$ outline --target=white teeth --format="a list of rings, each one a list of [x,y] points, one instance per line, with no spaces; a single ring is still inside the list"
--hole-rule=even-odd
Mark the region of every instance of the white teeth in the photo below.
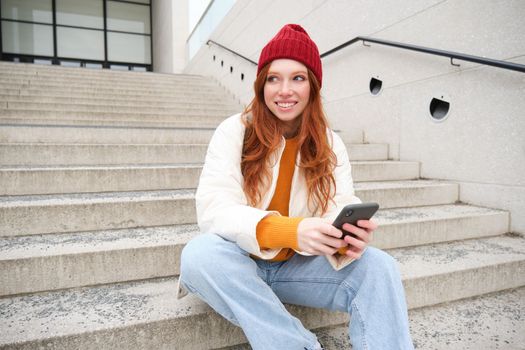
[[[296,104],[294,103],[279,103],[278,101],[277,105],[282,108],[288,108]]]

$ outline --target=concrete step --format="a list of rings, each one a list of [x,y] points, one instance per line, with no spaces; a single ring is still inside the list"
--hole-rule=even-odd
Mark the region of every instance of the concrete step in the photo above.
[[[153,145],[107,144],[0,144],[0,161],[2,166],[24,166],[47,165],[96,165],[129,164],[188,163],[203,163],[208,145],[204,144],[157,144]]]
[[[370,181],[409,180],[415,180],[420,178],[420,166],[419,162],[405,161],[356,161],[351,163],[353,180],[357,182]]]
[[[119,89],[101,88],[78,88],[69,89],[66,87],[46,86],[32,87],[18,87],[2,86],[0,89],[0,94],[12,94],[36,96],[42,95],[47,96],[51,95],[58,96],[81,97],[81,96],[90,97],[106,98],[115,96],[122,98],[131,98],[134,96],[139,96],[144,99],[166,99],[189,98],[198,99],[199,95],[202,99],[203,94],[198,91],[185,89],[187,90],[180,89],[176,91],[171,89],[158,89],[154,90],[145,88],[139,89],[131,89],[123,88]],[[215,91],[208,91],[205,95],[213,99],[221,98],[230,101],[234,98],[223,90],[217,90]]]
[[[417,308],[470,297],[507,289],[525,286],[525,238],[514,235],[469,240],[462,242],[451,242],[390,250],[389,253],[399,262],[409,308]],[[446,281],[441,279],[441,275],[445,275]]]
[[[169,226],[75,233],[55,234],[0,238],[0,296],[100,284],[178,275],[180,253],[184,245],[199,232],[197,225]],[[508,232],[509,217],[507,212],[465,205],[445,205],[428,207],[395,209],[381,209],[375,217],[380,227],[374,234],[373,246],[385,249],[498,235]]]
[[[148,111],[127,111],[120,112],[118,107],[113,109],[106,109],[84,108],[87,110],[80,110],[80,106],[76,111],[73,106],[70,110],[60,109],[53,110],[51,109],[42,110],[38,109],[18,109],[12,108],[8,109],[0,107],[0,118],[6,119],[9,118],[26,118],[30,120],[35,118],[42,119],[52,119],[57,120],[73,118],[90,120],[100,118],[116,120],[156,121],[171,121],[175,120],[204,121],[224,119],[238,112],[236,109],[216,109],[202,110],[191,108],[181,108],[177,110],[158,109],[152,108]]]
[[[0,197],[0,236],[12,236],[127,228],[195,223],[194,190],[166,190],[161,191],[120,192],[77,194],[18,196],[8,196]],[[399,207],[410,207],[428,205],[450,204],[458,201],[458,185],[449,183],[434,181],[393,181],[391,182],[376,182],[356,183],[356,195],[364,201],[376,201],[385,209]]]
[[[375,144],[355,142],[353,143],[346,143],[348,154],[350,159],[356,161],[381,161],[388,159],[389,144]]]
[[[376,202],[380,204],[382,208],[399,208],[436,205],[454,203],[459,200],[459,188],[458,184],[449,182],[430,180],[420,180],[416,181],[359,182],[354,183],[356,194],[363,202]]]
[[[200,111],[195,111],[191,113],[177,114],[169,113],[127,113],[95,111],[50,111],[28,110],[6,110],[0,108],[0,124],[36,124],[59,125],[67,124],[74,125],[105,125],[123,126],[182,127],[212,127],[216,126],[226,118],[238,112],[234,110],[226,110],[204,113]]]
[[[525,294],[525,288],[519,288],[468,299],[410,311],[409,316],[414,343],[418,349],[434,349],[438,350],[461,349],[475,349],[482,350],[503,349],[514,350],[523,349],[525,342]]]
[[[107,285],[0,299],[0,307],[3,311],[0,327],[6,331],[1,338],[0,346],[22,349],[42,347],[100,349],[143,349],[147,348],[206,349],[230,346],[247,342],[241,331],[219,316],[201,301],[191,295],[179,300],[175,298],[176,278],[166,278],[139,282]],[[423,307],[517,287],[525,286],[525,239],[521,237],[500,236],[498,237],[394,250],[391,254],[399,260],[409,308]],[[348,320],[348,315],[303,307],[287,306],[310,329],[341,324]]]
[[[67,106],[72,105],[114,106],[123,106],[127,107],[131,106],[144,107],[180,108],[183,106],[190,106],[203,107],[204,109],[212,107],[217,108],[235,108],[242,111],[242,107],[233,101],[226,101],[225,98],[218,98],[214,100],[204,99],[200,96],[195,98],[189,98],[173,97],[168,99],[156,98],[154,96],[147,98],[129,98],[117,96],[113,98],[102,98],[97,96],[91,97],[81,96],[83,97],[72,97],[48,95],[31,95],[5,94],[0,96],[0,101],[4,102],[8,102],[8,106],[15,107],[16,105],[29,107],[29,103],[62,104]]]
[[[213,133],[214,128],[208,128],[197,125],[192,128],[188,127],[169,128],[165,127],[153,127],[107,126],[101,125],[87,126],[60,124],[56,125],[36,124],[29,124],[0,124],[0,143],[45,143],[122,144],[146,144],[189,143],[208,143]],[[355,143],[347,144],[351,160],[388,160],[388,144],[361,144],[357,136]]]
[[[93,71],[87,72],[90,74],[74,74],[71,72],[62,73],[50,72],[36,72],[14,71],[7,71],[0,67],[0,75],[1,79],[28,81],[31,80],[46,80],[66,82],[72,81],[87,82],[111,82],[124,84],[127,83],[135,83],[139,82],[157,84],[194,84],[211,85],[215,84],[211,79],[202,76],[178,74],[161,74],[157,73],[141,74],[131,73],[131,75],[121,76],[117,76],[113,74],[102,74],[101,76],[93,73]]]
[[[215,89],[220,86],[212,79],[201,77],[199,79],[193,78],[188,79],[183,76],[172,75],[170,78],[159,79],[156,75],[148,79],[143,79],[139,76],[129,78],[107,77],[100,77],[73,75],[56,75],[48,74],[42,75],[12,74],[5,74],[0,72],[0,82],[3,85],[28,85],[83,86],[117,86],[122,87],[129,86],[136,87],[147,86],[170,89],[174,88],[176,89],[182,86],[193,88]]]
[[[53,290],[93,285],[172,276],[178,275],[180,270],[180,254],[183,247],[190,239],[198,234],[198,228],[195,224],[141,228],[74,233],[39,235],[5,238],[0,238],[0,296],[30,293],[40,291]],[[24,276],[35,278],[31,280],[24,280]]]
[[[61,143],[57,144],[27,143],[2,143],[0,147],[0,166],[7,166],[68,165],[99,165],[122,164],[155,164],[178,163],[203,163],[208,145],[204,144],[184,144],[180,143],[170,144],[69,144]],[[371,162],[356,162],[355,181],[393,180],[414,179],[419,178],[419,164],[415,162],[395,162],[373,161]],[[349,144],[348,146],[350,160],[363,158],[363,154],[367,155],[375,151],[375,145],[370,146],[373,150],[369,150],[367,146]],[[383,173],[384,169],[393,173]],[[366,178],[360,175],[367,173]]]
[[[100,78],[87,76],[78,76],[64,75],[60,76],[48,75],[7,74],[0,73],[0,82],[4,85],[33,85],[46,84],[76,86],[120,86],[118,87],[132,86],[136,87],[149,86],[157,88],[178,88],[182,86],[190,88],[216,88],[217,84],[210,79],[187,79],[174,77],[170,79],[140,79],[139,77],[128,79],[105,77]]]
[[[98,126],[44,125],[5,125],[0,125],[0,143],[41,143],[64,144],[154,144],[207,144],[210,140],[214,132],[214,128],[173,128]],[[369,154],[375,154],[375,157],[380,157],[382,153],[379,149],[374,152],[370,150]]]
[[[0,236],[12,236],[48,233],[57,233],[125,228],[169,225],[195,223],[194,190],[173,190],[171,191],[152,191],[78,194],[27,196],[14,196],[0,197]]]
[[[20,195],[66,193],[108,192],[154,190],[164,190],[176,188],[196,188],[202,169],[201,165],[182,164],[176,159],[182,159],[190,163],[205,159],[206,145],[174,145],[177,147],[165,147],[160,146],[147,148],[152,153],[148,154],[141,153],[142,158],[128,159],[122,147],[115,149],[113,159],[115,163],[136,163],[128,165],[109,165],[101,166],[99,160],[106,161],[107,157],[98,157],[91,152],[87,157],[89,161],[93,160],[98,165],[66,166],[34,166],[0,167],[0,195]],[[354,181],[382,181],[415,179],[419,178],[419,164],[415,162],[396,162],[390,161],[376,162],[353,162],[353,175]],[[72,161],[62,156],[51,156],[55,161]],[[82,162],[82,154],[77,159]],[[167,164],[162,164],[164,160]]]
[[[210,140],[215,130],[214,128],[198,128],[200,127],[188,128],[181,127],[175,128],[171,128],[111,126],[85,126],[63,125],[36,125],[32,124],[24,125],[22,124],[18,125],[0,124],[0,143],[26,143],[79,144],[199,144],[207,144]]]
[[[206,99],[202,102],[202,94],[182,93],[173,93],[169,91],[157,94],[145,92],[137,92],[121,91],[118,93],[107,94],[96,91],[82,91],[70,90],[56,91],[28,89],[12,89],[0,87],[0,95],[5,96],[4,100],[14,99],[18,97],[21,99],[42,99],[59,98],[68,100],[72,99],[95,100],[114,100],[118,103],[129,103],[138,102],[146,104],[169,101],[174,103],[187,101],[193,103],[201,103],[205,104],[214,103],[230,103],[238,103],[234,97],[225,93],[210,93],[206,94]]]
[[[187,74],[175,74],[151,72],[123,71],[104,69],[100,70],[58,66],[49,66],[41,65],[5,62],[0,62],[0,74],[7,76],[15,75],[26,76],[68,77],[74,77],[92,79],[101,79],[144,80],[167,80],[169,81],[174,79],[202,81],[208,79],[202,76]]]
[[[207,105],[187,104],[181,103],[169,106],[148,105],[121,105],[107,104],[85,103],[81,104],[67,103],[28,102],[27,102],[9,101],[3,111],[8,114],[12,110],[16,111],[21,110],[41,111],[72,112],[82,112],[113,113],[129,114],[134,115],[137,113],[145,114],[166,115],[164,114],[175,115],[214,115],[233,114],[240,110],[240,107],[232,104],[211,104]]]
[[[208,78],[202,76],[170,75],[165,76],[161,74],[156,74],[149,76],[135,74],[127,77],[102,76],[102,77],[90,75],[64,74],[54,75],[56,74],[40,73],[27,74],[22,72],[14,73],[2,73],[0,68],[0,80],[10,83],[26,83],[37,82],[37,83],[49,81],[54,83],[71,84],[69,83],[90,84],[106,84],[110,83],[118,85],[127,85],[150,84],[156,86],[164,86],[167,88],[183,85],[190,86],[204,86],[206,87],[217,86],[216,82]]]
[[[132,128],[188,128],[211,128],[215,129],[225,117],[221,118],[216,117],[212,119],[209,117],[187,119],[177,118],[168,118],[164,121],[145,119],[147,118],[113,118],[115,119],[105,118],[103,114],[95,117],[66,117],[54,118],[47,116],[43,117],[33,116],[2,116],[0,111],[0,125],[16,125],[61,126],[65,125],[79,127],[109,127]]]
[[[409,310],[409,318],[412,338],[416,349],[451,350],[466,350],[470,349],[483,350],[503,349],[512,350],[522,349],[525,342],[525,302],[525,288],[518,288],[467,299],[451,302],[429,307]],[[344,324],[339,326],[322,328],[314,331],[326,350],[353,349],[348,339],[348,325]],[[251,350],[248,344],[225,348],[221,350]]]
[[[61,82],[47,80],[35,81],[34,80],[17,82],[3,79],[0,79],[1,86],[5,89],[30,90],[40,90],[44,89],[52,93],[56,91],[100,90],[109,93],[113,92],[118,94],[121,90],[132,92],[139,92],[148,91],[151,95],[154,91],[156,94],[169,95],[181,94],[186,95],[191,94],[196,96],[209,93],[214,94],[220,94],[227,95],[227,92],[217,84],[195,84],[179,83],[170,85],[145,82],[129,83],[110,83],[112,82],[99,83],[79,82],[73,81],[61,83]]]
[[[7,168],[0,167],[0,194],[9,196],[16,195],[84,193],[101,192],[135,191],[154,190],[187,189],[196,188],[202,168],[200,164],[145,164],[141,165],[116,166],[112,165],[102,166],[98,165],[90,166],[71,166]],[[191,153],[200,153],[201,151],[188,148]],[[187,156],[184,152],[178,152],[182,155]],[[202,146],[203,154],[206,149]]]
[[[191,86],[187,87],[183,85],[171,87],[156,86],[152,84],[130,85],[103,85],[71,84],[56,83],[47,81],[37,82],[22,82],[18,83],[2,81],[0,82],[4,88],[9,89],[27,90],[32,91],[45,90],[49,92],[61,91],[74,92],[96,92],[107,95],[125,93],[136,93],[172,96],[176,94],[190,95],[207,94],[226,94],[226,91],[218,85],[214,86]]]
[[[30,349],[46,346],[63,349],[210,349],[216,339],[215,345],[224,346],[237,343],[244,340],[241,329],[231,325],[202,302],[192,295],[179,300],[175,298],[177,280],[173,278],[113,285],[59,292],[45,293],[30,296],[0,299],[0,306],[6,316],[0,319],[0,326],[7,331],[0,338],[0,348],[9,347],[13,349]],[[347,318],[344,314],[335,314],[323,310],[289,306],[291,312],[301,318],[308,327],[317,328],[325,324],[339,324]],[[37,325],[28,329],[26,323],[30,317]],[[39,326],[45,319],[49,328]],[[43,316],[46,311],[49,317]]]

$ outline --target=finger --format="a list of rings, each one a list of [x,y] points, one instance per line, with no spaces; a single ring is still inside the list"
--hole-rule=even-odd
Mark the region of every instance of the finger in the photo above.
[[[336,250],[343,247],[347,246],[347,243],[343,240],[323,233],[323,232],[318,231],[310,237],[310,246],[313,247],[319,251],[326,253],[327,251],[319,246],[323,245],[331,249],[335,249]]]
[[[321,243],[317,243],[314,248],[317,253],[317,255],[333,255],[337,250],[337,248],[334,248]]]
[[[364,248],[362,249],[350,246],[349,246],[346,252],[347,253],[346,255],[351,257],[355,259],[360,259],[363,254],[365,250]]]
[[[326,223],[320,227],[320,232],[324,233],[323,234],[337,238],[342,238],[343,232],[334,226],[328,223]]]
[[[371,220],[360,220],[357,222],[357,226],[358,226],[365,229],[373,230],[377,229],[378,225],[375,221]]]
[[[330,255],[334,253],[338,248],[333,248],[325,244],[326,239],[338,240],[338,239],[328,236],[318,231],[314,231],[308,236],[304,243],[304,251],[305,251],[311,254],[318,255],[325,255],[329,254]],[[339,240],[345,244],[342,240]]]
[[[347,243],[343,240],[339,238],[335,238],[331,236],[326,235],[322,235],[325,236],[319,240],[324,244],[330,247],[337,249],[348,246],[347,245]]]
[[[353,247],[357,249],[363,249],[367,246],[367,242],[365,242],[361,240],[350,236],[346,236],[344,240],[350,247]]]
[[[353,234],[363,241],[368,243],[369,239],[369,232],[364,229],[360,228],[360,227],[349,224],[344,224],[343,227],[344,230]]]
[[[318,250],[315,244],[316,243],[312,243],[307,246],[306,245],[303,249],[304,252],[314,255],[323,255],[323,253]]]
[[[351,247],[346,251],[345,255],[354,259],[358,260],[361,258],[363,251],[364,250],[356,249],[355,247]]]

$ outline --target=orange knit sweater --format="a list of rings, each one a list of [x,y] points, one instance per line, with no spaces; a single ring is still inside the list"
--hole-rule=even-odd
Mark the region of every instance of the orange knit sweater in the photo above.
[[[280,162],[279,172],[275,192],[267,209],[277,211],[283,216],[269,216],[261,220],[258,224],[256,230],[256,235],[261,249],[266,249],[283,248],[272,261],[283,261],[288,259],[294,255],[294,249],[299,250],[297,240],[297,227],[302,218],[293,218],[289,217],[289,208],[291,184],[295,168],[295,164],[298,148],[298,139],[286,139],[286,144]]]
[[[284,261],[289,259],[295,254],[295,250],[299,250],[297,239],[297,228],[300,222],[304,218],[300,217],[295,218],[289,217],[289,207],[291,186],[298,149],[298,140],[295,138],[286,140],[285,148],[281,158],[278,178],[274,195],[267,209],[277,211],[283,216],[269,216],[261,220],[258,224],[256,230],[256,236],[261,249],[274,249],[283,248],[271,261]],[[338,250],[339,254],[344,254],[348,248],[345,247]]]

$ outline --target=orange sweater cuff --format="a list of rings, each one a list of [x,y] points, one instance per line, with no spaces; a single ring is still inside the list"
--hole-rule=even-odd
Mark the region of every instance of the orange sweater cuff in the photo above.
[[[300,222],[304,218],[293,218],[282,216],[277,216],[268,216],[259,221],[256,230],[256,234],[259,245],[261,248],[266,249],[291,248],[295,250],[299,250],[297,240],[297,228]]]
[[[337,252],[341,255],[346,255],[346,253],[349,248],[348,246],[344,247],[343,247],[339,249],[338,250]]]

